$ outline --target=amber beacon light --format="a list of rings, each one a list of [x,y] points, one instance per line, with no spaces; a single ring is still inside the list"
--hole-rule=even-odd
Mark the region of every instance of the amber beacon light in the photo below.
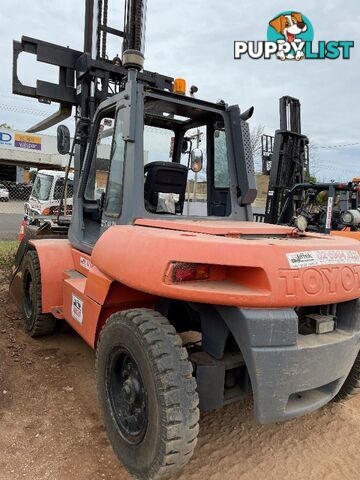
[[[174,80],[174,93],[184,95],[186,94],[186,80],[185,80],[181,78],[178,78]]]

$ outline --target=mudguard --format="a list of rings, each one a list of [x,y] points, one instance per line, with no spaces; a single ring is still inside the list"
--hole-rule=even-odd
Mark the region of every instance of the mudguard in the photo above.
[[[41,272],[42,298],[42,309],[43,313],[51,313],[51,308],[62,305],[63,301],[62,294],[62,286],[64,271],[68,269],[74,269],[74,264],[72,254],[72,248],[68,240],[62,239],[53,239],[29,240],[24,238],[20,246],[15,260],[15,264],[10,284],[10,294],[19,308],[21,308],[23,291],[22,286],[22,270],[21,268],[23,259],[29,249],[35,249],[38,255],[40,264]]]

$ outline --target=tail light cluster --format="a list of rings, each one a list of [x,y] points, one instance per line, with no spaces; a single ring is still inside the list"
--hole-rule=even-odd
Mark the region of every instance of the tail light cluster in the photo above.
[[[250,291],[268,293],[271,289],[270,283],[266,272],[260,267],[236,266],[230,266],[210,264],[204,264],[180,262],[171,262],[165,275],[165,283],[170,284],[175,284],[198,281],[206,281],[210,283],[216,283],[218,289],[221,289],[220,284],[227,285],[227,289],[231,285],[246,289],[248,293]]]
[[[182,263],[178,262],[172,264],[172,281],[176,283],[188,281],[208,280],[210,277],[210,265],[203,264],[187,263]]]
[[[57,206],[52,206],[48,208],[43,209],[42,215],[44,215],[57,216],[59,212],[59,207]],[[69,204],[66,208],[66,215],[71,215],[72,213],[72,206],[70,205]],[[64,215],[64,207],[62,207],[61,210],[61,215]]]

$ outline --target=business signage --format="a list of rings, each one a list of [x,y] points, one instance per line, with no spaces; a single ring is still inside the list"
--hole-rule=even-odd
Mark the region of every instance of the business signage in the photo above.
[[[0,146],[11,148],[19,148],[23,149],[41,151],[42,149],[42,137],[38,136],[20,132],[15,132],[11,130],[0,130]]]
[[[12,132],[4,131],[0,130],[0,145],[4,145],[13,146],[13,136]]]
[[[41,137],[27,134],[23,134],[17,133],[15,135],[15,147],[26,149],[35,150],[41,150]]]

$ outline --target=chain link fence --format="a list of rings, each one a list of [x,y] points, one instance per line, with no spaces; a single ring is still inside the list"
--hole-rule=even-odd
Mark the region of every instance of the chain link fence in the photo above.
[[[24,203],[28,201],[31,193],[32,186],[31,184],[19,183],[3,180],[0,179],[0,240],[17,240],[21,225],[22,220],[24,217]]]
[[[31,193],[32,185],[13,182],[10,181],[0,180],[0,213],[17,214],[24,213],[24,202],[28,201]]]

